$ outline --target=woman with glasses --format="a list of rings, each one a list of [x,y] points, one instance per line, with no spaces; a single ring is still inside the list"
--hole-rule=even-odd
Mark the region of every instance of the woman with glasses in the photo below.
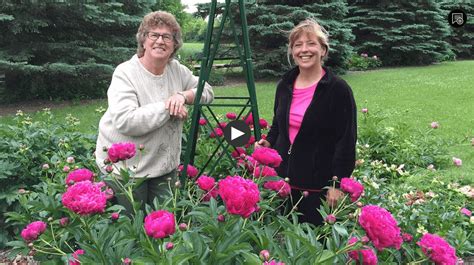
[[[108,101],[108,108],[99,124],[99,131],[96,148],[96,162],[104,173],[108,156],[105,149],[118,142],[132,142],[137,146],[144,146],[144,156],[137,155],[127,162],[128,167],[132,166],[136,173],[136,177],[142,178],[146,176],[147,180],[133,194],[143,203],[151,204],[155,197],[162,197],[167,195],[168,181],[176,178],[176,169],[180,161],[181,139],[183,124],[188,115],[185,104],[193,104],[198,80],[189,69],[173,58],[182,44],[181,29],[174,16],[168,12],[158,11],[147,14],[143,19],[136,35],[138,47],[137,52],[131,59],[119,65],[115,70],[107,93]],[[209,103],[213,100],[213,92],[211,87],[206,83],[200,102]],[[118,203],[124,206],[130,212],[132,207],[123,196],[117,196]],[[114,188],[114,184],[108,183]]]
[[[324,60],[328,57],[329,49],[328,33],[316,22],[308,18],[292,29],[288,38],[288,60],[292,58],[296,66],[283,75],[277,86],[275,98],[273,123],[267,137],[256,142],[255,147],[271,147],[277,150],[283,159],[277,171],[279,176],[290,179],[290,183],[292,190],[292,199],[294,203],[300,201],[297,208],[301,215],[299,221],[320,225],[323,220],[318,211],[322,199],[325,195],[329,204],[334,205],[342,195],[341,190],[330,188],[325,192],[324,188],[331,185],[330,181],[335,175],[339,178],[350,177],[355,165],[356,127],[356,107],[352,91],[348,84],[323,65]]]

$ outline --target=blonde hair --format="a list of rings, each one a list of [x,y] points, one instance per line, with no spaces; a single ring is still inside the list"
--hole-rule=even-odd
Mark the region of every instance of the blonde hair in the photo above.
[[[288,42],[289,42],[287,50],[287,56],[289,64],[291,65],[291,61],[290,58],[292,53],[292,49],[295,42],[302,34],[314,34],[317,38],[319,43],[324,47],[326,51],[324,56],[322,56],[322,63],[327,59],[329,51],[329,40],[328,33],[319,23],[312,19],[306,19],[293,28],[290,32],[288,38]]]
[[[137,43],[137,54],[139,58],[143,56],[145,51],[143,45],[146,39],[147,33],[153,28],[161,26],[165,26],[169,27],[172,33],[174,41],[174,50],[170,57],[170,61],[174,57],[176,53],[183,44],[181,30],[180,26],[173,15],[167,12],[163,11],[156,11],[148,14],[144,17],[139,27],[136,35]]]

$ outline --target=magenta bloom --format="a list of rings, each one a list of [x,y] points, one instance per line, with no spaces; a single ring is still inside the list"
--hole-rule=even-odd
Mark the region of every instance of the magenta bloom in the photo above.
[[[268,127],[268,123],[265,119],[261,118],[259,120],[259,124],[262,130],[263,129],[267,129]]]
[[[376,248],[381,251],[385,248],[389,247],[393,247],[399,249],[403,241],[397,222],[393,217],[390,212],[383,208],[375,205],[369,205],[362,207],[361,214],[359,219],[359,223],[366,232],[368,236],[373,243]]]
[[[349,193],[351,197],[351,201],[353,202],[357,201],[363,192],[364,188],[362,184],[355,180],[350,178],[342,178],[341,181],[340,186],[342,191]]]
[[[435,264],[440,265],[456,264],[457,258],[455,249],[447,242],[441,237],[435,234],[425,233],[417,244],[421,247],[424,254],[432,260]]]
[[[164,238],[169,236],[175,233],[176,227],[175,218],[173,214],[165,210],[159,210],[153,212],[146,216],[144,224],[145,230],[147,235],[152,237],[156,239],[160,238]]]
[[[115,220],[119,219],[120,214],[117,212],[115,212],[111,214],[111,219],[115,221]]]
[[[208,201],[212,198],[216,198],[218,194],[218,190],[215,186],[216,183],[214,178],[203,175],[198,178],[196,182],[198,183],[199,188],[206,192],[205,196],[203,197],[203,201]]]
[[[260,193],[257,185],[251,180],[247,180],[239,176],[227,176],[226,178],[221,180],[218,185],[219,189],[219,194],[223,200],[227,210],[230,214],[239,215],[245,218],[247,218],[254,212],[258,209],[257,203],[259,202],[260,198]]]
[[[246,118],[244,116],[243,119],[247,125],[253,125],[253,116],[251,112]]]
[[[230,112],[226,114],[226,117],[231,120],[235,120],[237,117],[237,115],[235,113],[231,112]]]
[[[23,229],[21,233],[21,237],[26,241],[28,242],[36,240],[46,229],[47,226],[45,222],[40,221],[36,221],[29,224]]]
[[[81,249],[77,250],[72,254],[73,258],[74,259],[69,261],[69,265],[79,265],[82,263],[79,260],[79,255],[81,255],[85,254],[85,251]]]
[[[278,175],[274,168],[266,166],[259,166],[257,167],[256,167],[253,173],[253,176],[257,178],[262,177],[271,177],[278,176]]]
[[[193,166],[188,164],[186,173],[189,178],[195,178],[197,176],[199,172],[197,168]],[[179,165],[178,168],[178,172],[180,172],[182,171],[184,166],[183,165]]]
[[[282,161],[281,157],[276,150],[269,148],[265,147],[261,147],[259,148],[258,148],[253,152],[252,157],[261,164],[266,165],[273,167],[278,167]]]
[[[236,150],[234,150],[231,154],[232,157],[235,158],[239,158],[242,156],[240,155],[245,155],[246,153],[245,149],[241,147],[237,147]]]
[[[135,156],[136,152],[136,147],[134,143],[128,142],[124,142],[122,143],[118,143],[112,144],[112,145],[108,150],[108,157],[111,162],[115,163],[119,161],[122,161],[127,160]]]
[[[278,192],[278,195],[282,198],[284,198],[288,196],[291,192],[291,188],[289,184],[283,180],[278,180],[280,181],[269,181],[265,183],[264,184],[264,188]]]
[[[93,183],[89,181],[81,181],[67,188],[67,190],[62,196],[62,202],[65,207],[78,214],[83,215],[87,215],[97,213],[103,213],[106,206],[107,199],[105,192],[102,192],[101,189],[104,185],[103,183]]]
[[[251,156],[247,156],[245,157],[246,163],[247,164],[245,164],[248,171],[252,171],[257,167],[259,166],[257,161]]]
[[[462,166],[462,160],[460,158],[454,157],[452,159],[454,165],[458,167]]]
[[[334,224],[336,221],[336,216],[335,218],[334,214],[330,214],[326,216],[325,221],[326,222],[330,224]]]
[[[460,211],[461,213],[469,217],[472,216],[472,212],[466,208],[462,208]]]
[[[91,171],[87,169],[76,169],[68,174],[66,180],[66,184],[71,185],[78,182],[87,180],[89,181],[93,181],[94,173]]]
[[[207,124],[207,123],[206,119],[202,118],[200,118],[199,121],[199,125],[201,125],[202,126]]]
[[[245,146],[247,148],[248,148],[254,144],[255,142],[255,136],[253,135],[251,135],[248,141]]]
[[[413,236],[411,234],[407,233],[403,233],[402,236],[403,241],[408,242],[412,241],[413,240]]]
[[[227,125],[227,123],[225,122],[219,122],[218,124],[218,128],[224,129]]]
[[[374,250],[368,247],[364,247],[363,249],[351,251],[348,252],[350,258],[356,261],[356,264],[369,265],[376,265],[378,262],[378,260]],[[356,243],[359,240],[353,236],[349,241],[349,245]],[[362,256],[362,264],[360,261],[358,256]]]
[[[223,135],[223,130],[220,128],[214,128],[213,131],[212,130],[209,136],[211,138],[222,137]]]

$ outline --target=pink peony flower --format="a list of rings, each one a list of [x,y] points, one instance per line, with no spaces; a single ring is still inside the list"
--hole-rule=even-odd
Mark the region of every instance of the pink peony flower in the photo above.
[[[231,154],[232,157],[235,158],[240,158],[242,154],[243,155],[246,155],[246,153],[245,149],[241,147],[237,147]]]
[[[219,194],[224,202],[227,210],[230,214],[239,215],[247,219],[253,212],[257,211],[257,204],[260,199],[260,193],[257,185],[251,180],[247,180],[239,176],[228,176],[224,179],[220,180],[218,185],[219,189]]]
[[[466,208],[462,208],[460,211],[461,213],[469,217],[470,217],[472,216],[472,212]]]
[[[330,214],[326,216],[325,221],[326,223],[333,224],[336,222],[336,216],[335,218],[334,214]]]
[[[246,148],[249,148],[251,145],[252,147],[255,142],[255,138],[254,135],[251,135],[248,141],[245,145]]]
[[[397,224],[397,221],[393,217],[390,212],[383,208],[375,205],[368,205],[363,207],[362,206],[361,214],[359,218],[359,223],[366,232],[368,236],[378,250],[382,250],[388,247],[393,247],[399,249],[403,241],[400,233],[400,229]]]
[[[199,125],[201,125],[202,126],[207,124],[207,123],[206,119],[202,118],[200,118],[199,121]]]
[[[264,188],[278,192],[278,195],[282,198],[288,197],[291,192],[291,188],[289,184],[283,180],[278,180],[280,181],[269,181],[265,183],[264,184]]]
[[[237,117],[237,115],[235,113],[231,112],[230,112],[226,114],[226,117],[231,120],[235,120]]]
[[[73,255],[72,253],[73,260],[69,260],[69,265],[79,265],[82,263],[79,260],[79,255],[81,255],[85,254],[85,251],[81,249],[74,251]]]
[[[278,175],[274,168],[266,166],[257,166],[253,172],[253,176],[257,178],[262,177],[271,177],[278,176]]]
[[[66,165],[63,167],[63,172],[69,172],[70,171],[70,167]]]
[[[376,265],[378,262],[378,260],[374,250],[366,246],[363,249],[350,251],[348,253],[350,258],[356,261],[356,264],[369,265]],[[349,245],[355,244],[358,240],[356,237],[352,237],[349,241]],[[362,264],[359,260],[360,255],[362,258]]]
[[[223,130],[220,128],[214,128],[212,132],[210,133],[209,137],[211,138],[222,137],[223,135]]]
[[[48,170],[50,168],[49,164],[45,163],[47,164],[43,164],[42,167],[43,170]]]
[[[368,113],[368,109],[367,108],[363,108],[362,107],[361,112],[365,114]]]
[[[112,144],[112,146],[108,149],[107,154],[108,152],[108,159],[113,163],[115,163],[119,161],[123,161],[131,158],[135,156],[136,152],[136,147],[134,143],[128,142],[124,142],[122,143],[118,143]]]
[[[257,161],[258,160],[256,160],[251,156],[247,156],[245,157],[246,163],[246,167],[248,171],[254,171],[255,167],[258,167],[259,165]]]
[[[250,114],[246,117],[243,117],[243,119],[247,125],[253,125],[253,117],[252,113],[248,113]]]
[[[198,174],[199,172],[197,168],[192,165],[189,165],[188,163],[186,173],[189,178],[195,178]],[[183,165],[179,165],[178,168],[178,172],[180,172],[182,171],[184,167]]]
[[[428,257],[436,264],[444,265],[451,264],[456,264],[457,258],[455,249],[447,242],[441,237],[435,234],[425,233],[417,244],[421,247],[424,254]]]
[[[28,242],[36,240],[46,229],[47,226],[45,222],[40,221],[36,221],[29,224],[23,229],[21,233],[21,237],[26,241]]]
[[[363,185],[361,184],[357,181],[351,178],[342,178],[341,181],[340,186],[342,191],[349,193],[351,197],[351,201],[354,202],[358,200],[362,193],[363,193],[364,189]]]
[[[66,189],[68,190],[62,195],[62,202],[65,207],[76,213],[81,215],[85,215],[104,212],[106,205],[107,200],[105,192],[102,192],[101,189],[104,185],[103,183],[93,183],[87,180],[76,183]]]
[[[268,250],[264,249],[265,250],[260,251],[259,256],[262,261],[268,261],[270,258],[270,254]]]
[[[407,233],[403,233],[402,236],[403,241],[406,242],[411,242],[413,240],[413,236],[411,234]]]
[[[152,237],[156,239],[160,238],[164,238],[169,236],[175,233],[176,227],[175,218],[173,214],[165,210],[159,210],[153,212],[146,216],[144,224],[145,230],[147,235]]]
[[[268,127],[268,123],[265,119],[261,118],[259,120],[259,124],[261,129],[267,129]]]
[[[188,227],[186,223],[180,223],[179,226],[178,225],[180,231],[186,231]]]
[[[93,181],[94,173],[91,171],[87,169],[76,169],[68,174],[66,179],[66,183],[67,185],[71,185],[78,182],[85,181]]]
[[[117,212],[115,212],[111,214],[111,219],[114,221],[118,219],[119,219],[120,214]]]
[[[439,128],[439,123],[435,121],[434,120],[431,124],[431,128],[435,129]]]
[[[203,201],[208,201],[212,198],[217,198],[218,193],[218,189],[215,186],[216,183],[214,178],[203,175],[199,177],[197,181],[196,181],[200,189],[201,189],[207,193],[203,196]]]
[[[252,157],[261,164],[273,167],[278,167],[282,161],[281,157],[276,150],[269,148],[265,147],[262,147],[258,148],[253,152]]]
[[[454,157],[452,159],[454,165],[458,167],[462,166],[462,160],[460,158]]]

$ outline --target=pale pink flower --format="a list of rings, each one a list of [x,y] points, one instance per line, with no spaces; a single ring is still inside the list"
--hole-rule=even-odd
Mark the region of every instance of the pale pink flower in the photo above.
[[[439,265],[456,264],[457,258],[455,249],[447,242],[441,237],[435,234],[425,233],[417,244],[421,247],[424,254],[432,260],[435,264]]]
[[[378,59],[377,55],[373,55],[373,57],[372,58],[376,60]]]
[[[70,164],[73,164],[75,161],[74,157],[70,156],[71,157],[67,157],[66,162]]]
[[[260,251],[259,255],[260,259],[264,261],[268,261],[270,258],[270,254],[268,250],[264,249],[265,250]]]
[[[198,174],[199,172],[197,168],[192,165],[188,164],[186,173],[189,178],[195,178]],[[178,172],[180,172],[182,171],[184,167],[183,165],[179,165],[178,168]]]
[[[282,159],[280,155],[279,155],[277,151],[271,148],[264,147],[260,147],[253,151],[252,157],[261,164],[273,167],[278,167],[282,161]]]
[[[429,164],[431,165],[428,165],[427,169],[431,171],[435,171],[435,166],[433,164]]]
[[[368,113],[368,109],[367,108],[363,108],[362,107],[361,112],[365,114],[366,113]]]
[[[361,53],[361,57],[363,57],[367,58],[368,56],[368,54],[366,53]]]
[[[66,182],[67,185],[71,185],[78,182],[85,181],[93,181],[94,173],[91,171],[87,169],[77,169],[73,171],[72,171],[67,175]]]
[[[113,163],[117,163],[115,162],[127,160],[135,156],[136,152],[136,147],[134,143],[128,142],[122,142],[120,143],[114,143],[110,148],[109,147],[107,152],[108,154],[108,159]]]
[[[106,206],[107,199],[105,193],[101,191],[103,184],[99,183],[93,183],[89,181],[81,181],[67,188],[67,190],[62,196],[62,202],[65,207],[76,213],[81,215],[85,215],[97,213],[103,213]]]
[[[43,170],[48,170],[50,168],[49,164],[43,164],[42,167]]]
[[[362,207],[359,219],[359,223],[375,246],[380,251],[388,247],[393,247],[399,250],[403,241],[400,230],[398,226],[397,222],[393,217],[390,212],[383,208],[375,205],[369,205]]]
[[[237,117],[237,115],[235,113],[231,112],[227,113],[226,112],[226,117],[231,120],[235,120]]]
[[[355,180],[351,178],[342,178],[341,181],[340,186],[342,191],[349,193],[351,197],[351,201],[353,202],[357,201],[362,194],[364,190],[364,188],[362,184]]]
[[[469,217],[472,216],[472,212],[466,208],[462,208],[460,211],[461,213]]]
[[[128,258],[123,259],[123,263],[124,265],[128,265],[132,263],[132,260],[131,259],[127,257]]]
[[[460,158],[454,157],[452,159],[454,165],[458,167],[462,166],[462,160]]]
[[[160,238],[164,238],[169,236],[175,233],[176,227],[175,218],[173,214],[165,210],[159,210],[153,212],[146,216],[144,224],[145,230],[147,235],[152,237],[156,239]]]
[[[219,194],[224,202],[227,210],[230,214],[239,215],[247,219],[251,214],[257,210],[257,204],[260,199],[260,193],[258,187],[252,180],[248,180],[238,176],[230,177],[232,176],[227,176],[226,178],[221,180],[218,185],[219,190]]]
[[[27,225],[21,232],[21,236],[24,240],[28,242],[36,240],[46,229],[47,226],[45,222],[40,221],[36,221]]]
[[[435,121],[434,120],[431,124],[431,128],[435,129],[439,128],[439,123]]]
[[[278,193],[279,197],[284,198],[290,195],[291,193],[291,188],[289,184],[283,180],[278,180],[280,181],[268,181],[264,183],[264,188],[275,191]]]
[[[69,265],[79,265],[82,263],[79,260],[79,255],[81,255],[85,254],[85,251],[81,249],[74,251],[73,255],[72,253],[73,260],[69,260]]]
[[[70,171],[70,167],[66,165],[63,167],[63,172],[69,172]]]

